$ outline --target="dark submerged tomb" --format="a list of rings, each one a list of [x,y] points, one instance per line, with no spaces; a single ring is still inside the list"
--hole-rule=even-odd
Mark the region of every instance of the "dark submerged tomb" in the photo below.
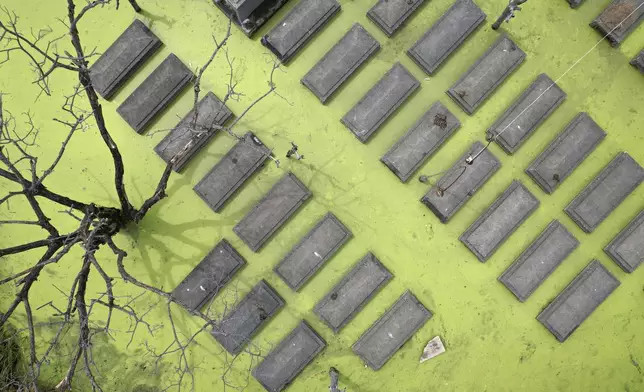
[[[536,318],[561,342],[564,342],[617,287],[620,283],[599,261],[593,260]]]
[[[282,63],[286,63],[301,49],[305,46],[308,41],[322,29],[341,8],[340,4],[335,0],[302,0],[266,35],[261,39],[261,43],[275,54]]]
[[[328,213],[325,217],[320,220],[315,226],[284,258],[274,269],[275,273],[294,291],[298,291],[340,248],[345,243],[351,238],[352,234],[350,230],[344,225],[332,214]]]
[[[99,94],[105,99],[110,99],[120,87],[161,45],[161,41],[140,20],[135,20],[93,64],[90,68],[90,76],[92,85]]]
[[[262,166],[269,155],[270,151],[257,137],[249,131],[241,140],[224,155],[221,159],[204,177],[193,189],[215,212],[219,212],[223,207],[226,201]]]
[[[474,253],[481,262],[486,262],[489,258],[507,239],[536,209],[540,203],[521,182],[515,180],[465,232],[458,239]]]
[[[302,321],[299,325],[274,348],[252,372],[253,377],[269,392],[277,392],[281,391],[293,381],[304,368],[326,347],[326,342],[310,327],[306,321]]]
[[[155,148],[155,152],[167,163],[177,154],[183,151],[182,155],[174,164],[173,168],[176,172],[180,172],[190,160],[218,130],[212,126],[222,126],[232,117],[232,113],[212,92],[208,92],[197,105],[197,120],[194,124],[195,116],[195,110],[193,109],[169,132]]]
[[[548,116],[553,113],[566,98],[566,94],[545,74],[540,74],[532,84],[502,115],[487,131],[488,138],[495,138],[496,143],[508,154],[513,154],[531,135]]]
[[[419,329],[432,317],[432,312],[425,307],[410,291],[406,291],[389,310],[372,325],[351,348],[371,369],[376,370],[380,369],[412,336]]]
[[[571,8],[577,8],[586,0],[567,0]]]
[[[288,0],[213,0],[215,4],[228,18],[242,30],[247,37],[250,37],[268,21]]]
[[[598,125],[592,119],[587,113],[579,113],[536,159],[531,164],[525,171],[545,193],[552,194],[559,186],[583,161],[599,144],[606,137],[606,132]]]
[[[361,25],[356,23],[352,27],[318,62],[300,81],[317,96],[322,103],[325,103],[340,86],[365,62],[376,52],[380,49],[380,45]]]
[[[432,75],[439,67],[465,40],[471,34],[486,20],[486,14],[471,0],[457,0],[448,11],[439,18],[432,26],[407,52],[410,58],[418,64],[427,74]]]
[[[219,292],[225,285],[246,262],[242,256],[223,238],[172,292],[172,297],[182,305],[190,310],[199,310]]]
[[[525,302],[528,298],[577,247],[579,242],[559,221],[553,220],[547,227],[498,279],[522,302]]]
[[[607,216],[644,180],[644,169],[627,153],[621,152],[612,160],[592,182],[587,185],[582,191],[564,210],[577,225],[587,233],[592,233]]]
[[[394,277],[373,254],[368,253],[315,307],[314,311],[336,334],[360,312],[360,311],[377,293],[383,287]]]
[[[644,262],[644,209],[603,249],[625,272],[632,273],[638,266]]]
[[[442,145],[455,132],[460,128],[461,124],[459,120],[444,106],[440,102],[436,102],[431,107],[408,131],[402,138],[391,147],[381,160],[402,182],[406,182]]]
[[[279,180],[258,203],[232,230],[256,253],[264,244],[298,209],[312,194],[309,190],[293,173],[288,173]]]
[[[162,111],[180,92],[190,81],[194,75],[174,54],[170,54],[134,91],[118,108],[117,111],[121,116],[137,133],[141,134],[150,123],[154,117]]]
[[[614,0],[597,18],[590,23],[591,27],[598,31],[601,35],[606,37],[612,46],[617,46],[634,30],[639,26],[644,19],[644,0]]]
[[[630,61],[630,64],[634,66],[635,68],[639,70],[640,73],[644,74],[644,48],[637,56]]]
[[[464,155],[459,158],[451,169],[425,194],[421,200],[443,223],[447,222],[485,183],[501,166],[501,162],[487,149],[480,153],[484,147],[483,143],[476,141]],[[478,155],[472,164],[468,165],[465,159]]]
[[[404,25],[405,22],[426,0],[379,0],[367,13],[367,17],[373,21],[389,38]]]
[[[468,114],[473,114],[476,110],[492,93],[524,60],[526,55],[511,39],[503,34],[475,63],[446,93]]]
[[[340,121],[364,144],[370,137],[404,102],[419,86],[418,80],[403,66],[397,62],[358,102]]]

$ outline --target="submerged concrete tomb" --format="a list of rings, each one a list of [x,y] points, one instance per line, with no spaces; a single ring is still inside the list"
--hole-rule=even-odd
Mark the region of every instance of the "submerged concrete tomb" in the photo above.
[[[157,36],[153,33],[140,20],[134,20],[131,24],[90,67],[90,76],[92,84],[98,94],[109,100],[125,81],[161,46],[161,42]]]
[[[635,68],[639,70],[640,73],[644,74],[644,48],[639,54],[630,61],[630,64],[634,66]]]
[[[379,370],[432,316],[432,312],[425,307],[410,291],[406,291],[391,308],[386,311],[352,346],[352,350],[373,370]]]
[[[405,22],[426,0],[379,0],[367,13],[367,17],[373,21],[389,38],[404,25]]]
[[[644,0],[614,0],[597,18],[590,23],[590,26],[596,30],[603,36],[605,36],[612,46],[617,46],[634,30],[641,24],[644,19]]]
[[[586,186],[582,191],[564,210],[577,225],[587,233],[593,232],[624,199],[639,186],[644,179],[644,169],[627,153],[621,152],[603,169],[601,173]]]
[[[302,321],[299,325],[284,338],[264,359],[252,372],[253,377],[269,392],[277,392],[281,391],[293,381],[304,369],[326,346],[325,340],[314,331],[306,321]]]
[[[621,283],[597,260],[593,260],[536,318],[561,342],[564,342]]]
[[[552,194],[559,186],[586,158],[599,144],[606,137],[606,132],[586,113],[579,113],[536,159],[531,163],[526,172],[545,193]]]
[[[352,236],[352,232],[332,214],[328,212],[315,226],[282,260],[275,268],[274,271],[292,290],[297,291],[329,260]]]
[[[603,249],[625,272],[631,273],[640,265],[644,262],[644,209]]]
[[[410,58],[429,75],[433,75],[440,66],[486,19],[486,14],[471,0],[457,0],[407,52]]]
[[[380,49],[380,45],[377,40],[370,35],[360,24],[356,23],[318,62],[300,81],[317,96],[322,103],[325,103],[342,84],[365,62],[376,52]]]
[[[521,302],[525,302],[529,297],[579,245],[579,241],[557,220],[553,220],[546,228],[532,243],[512,264],[499,278],[499,281],[505,285]]]
[[[213,0],[216,6],[236,25],[242,30],[246,36],[250,37],[266,23],[288,0]]]
[[[314,311],[336,334],[359,313],[362,308],[394,277],[372,253],[368,253],[315,307]]]
[[[354,135],[364,144],[373,134],[411,95],[419,86],[418,80],[403,66],[398,61],[356,104],[341,120],[344,125],[349,128]]]

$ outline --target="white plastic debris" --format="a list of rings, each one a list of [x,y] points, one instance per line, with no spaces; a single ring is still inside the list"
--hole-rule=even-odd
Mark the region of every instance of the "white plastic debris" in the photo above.
[[[446,351],[444,346],[439,336],[436,336],[428,342],[424,349],[420,359],[420,364],[439,355]]]

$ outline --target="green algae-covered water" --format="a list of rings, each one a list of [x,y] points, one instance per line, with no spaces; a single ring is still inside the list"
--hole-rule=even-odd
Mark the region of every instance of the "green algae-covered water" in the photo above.
[[[235,142],[230,136],[218,134],[169,185],[169,196],[147,216],[141,226],[119,235],[116,241],[128,251],[127,265],[133,275],[171,291],[219,240],[225,237],[249,262],[229,286],[244,294],[263,277],[285,298],[287,304],[252,341],[267,352],[304,318],[329,344],[289,387],[289,391],[328,391],[328,368],[334,365],[341,373],[340,384],[353,391],[644,391],[644,267],[626,275],[601,250],[644,206],[644,189],[642,185],[591,234],[584,234],[562,211],[567,204],[619,151],[626,151],[644,165],[644,77],[627,63],[644,45],[644,27],[640,25],[618,49],[602,42],[558,82],[569,97],[512,157],[494,145],[490,147],[504,166],[448,224],[443,224],[418,201],[429,186],[414,179],[403,185],[378,159],[438,99],[461,120],[463,126],[417,174],[433,174],[447,169],[475,140],[483,140],[485,130],[541,72],[556,80],[601,38],[587,24],[607,6],[609,0],[589,0],[576,11],[563,0],[527,2],[514,20],[502,27],[527,54],[526,61],[473,116],[466,115],[444,93],[499,35],[488,26],[507,4],[500,0],[478,0],[490,22],[476,32],[429,79],[404,53],[450,5],[450,0],[431,0],[390,40],[364,16],[374,0],[342,1],[341,13],[275,78],[279,94],[260,103],[235,129],[239,134],[251,129],[281,156],[295,140],[306,159],[298,162],[282,159],[282,166],[266,165],[218,215],[212,212],[191,189]],[[207,0],[140,0],[147,13],[140,17],[165,44],[109,102],[103,102],[107,123],[124,156],[130,196],[137,203],[151,193],[164,166],[152,149],[164,135],[190,108],[192,96],[188,88],[153,125],[145,136],[138,135],[116,114],[116,108],[171,51],[194,69],[205,62],[213,46],[211,35],[222,36],[227,23],[218,10]],[[154,337],[141,326],[128,347],[130,323],[124,318],[115,318],[113,339],[98,339],[93,350],[107,391],[130,391],[145,385],[156,390],[173,378],[175,362],[164,362],[155,373],[154,358],[145,352],[145,344],[161,352],[170,341],[172,332],[162,303],[149,314]],[[534,317],[594,258],[598,258],[622,284],[564,344],[559,343]],[[553,195],[546,195],[523,173],[526,167],[578,112],[587,111],[609,135]],[[4,106],[15,114],[31,110],[41,131],[37,149],[42,161],[52,159],[65,134],[50,118],[62,116],[63,95],[70,93],[75,79],[61,71],[52,81],[53,96],[34,100],[38,91],[24,59],[16,54],[0,70],[0,91],[7,94]],[[514,179],[520,180],[542,201],[539,208],[484,265],[478,261],[457,238]],[[559,219],[582,243],[525,303],[521,303],[496,279],[552,219]],[[379,372],[370,371],[351,350],[351,345],[408,288],[435,314]],[[367,251],[371,250],[396,277],[336,336],[312,312],[313,306]],[[287,170],[293,172],[314,192],[311,201],[258,253],[252,253],[231,229]],[[51,189],[83,200],[116,205],[108,154],[92,127],[75,136],[65,159],[48,181]],[[355,22],[361,23],[382,44],[382,49],[324,106],[298,81]],[[299,293],[294,293],[271,271],[291,247],[328,211],[335,213],[355,235]],[[397,60],[421,81],[421,89],[364,145],[338,121]],[[236,29],[227,47],[235,61],[238,89],[247,95],[229,105],[237,115],[265,89],[272,56],[258,41],[296,2],[291,0],[251,41]],[[124,3],[118,12],[112,7],[94,11],[79,25],[86,49],[104,50],[136,16]],[[197,391],[228,391],[220,379],[230,357],[205,333],[191,351]],[[57,33],[66,14],[64,1],[4,0],[2,4],[18,13],[23,27],[37,29],[50,24]],[[42,275],[31,298],[32,306],[64,300],[58,289],[67,290],[80,262],[77,251]],[[225,59],[221,56],[204,76],[202,88],[225,96],[228,77]],[[0,247],[40,238],[42,233],[32,228],[0,226]],[[438,334],[444,341],[448,352],[421,365],[418,360],[426,342]],[[0,260],[3,275],[26,268],[40,255],[36,252]],[[58,383],[67,366],[61,355],[44,369],[43,379]],[[178,333],[192,334],[199,324],[178,310],[175,319]],[[242,355],[227,378],[244,383],[250,358]],[[111,254],[98,252],[109,275],[118,276]],[[0,217],[13,217],[25,208],[14,202],[10,211],[2,209]],[[49,206],[62,227],[75,224]],[[116,281],[121,293],[138,293],[122,281]],[[11,300],[12,289],[2,286],[2,304]],[[263,388],[250,376],[247,389],[258,392]],[[90,289],[98,293],[105,289],[95,276]],[[75,389],[87,391],[88,385],[80,374]],[[46,307],[38,312],[41,322],[52,314]],[[147,307],[148,299],[142,298],[138,306]],[[38,332],[45,336],[52,332],[45,328]]]

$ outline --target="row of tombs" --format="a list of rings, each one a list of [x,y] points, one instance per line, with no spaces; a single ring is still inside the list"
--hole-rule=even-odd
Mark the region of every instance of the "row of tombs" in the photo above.
[[[488,130],[487,145],[477,141],[421,200],[445,224],[501,166],[500,161],[486,148],[493,142],[512,155],[567,96],[546,74],[541,74]],[[620,153],[564,210],[585,232],[591,232],[643,181],[644,171],[627,153]],[[525,171],[543,190],[550,195],[597,146],[606,135],[587,113],[579,113]],[[620,283],[595,259],[537,318],[562,342]],[[436,102],[380,160],[404,183],[460,128],[460,121],[441,102]],[[498,279],[524,302],[580,242],[555,219]],[[459,238],[484,263],[539,205],[539,201],[517,180]],[[410,292],[406,292],[354,345],[353,349],[372,369],[379,369],[432,315]],[[527,55],[509,38],[503,34],[446,93],[466,112],[471,115],[524,60]],[[316,306],[314,312],[337,334],[393,275],[369,252]],[[406,53],[429,75],[433,75],[441,65],[484,21],[487,15],[471,0],[458,0]],[[250,131],[219,161],[193,189],[216,213],[264,163],[271,151]],[[340,120],[363,144],[408,99],[420,84],[399,62]],[[137,133],[143,133],[157,114],[170,104],[195,75],[172,53],[116,110]],[[220,129],[235,116],[211,91],[154,149],[176,171],[181,171],[201,147]],[[357,23],[301,80],[323,103],[380,48],[379,42]],[[142,22],[135,20],[91,68],[92,82],[98,93],[108,99],[162,43]],[[291,172],[283,177],[233,230],[254,251],[258,251],[312,194]],[[275,268],[275,272],[293,291],[298,291],[351,236],[351,232],[329,212]],[[269,391],[283,389],[325,347],[325,341],[303,320],[252,373]],[[302,0],[260,41],[286,64],[341,8],[335,0]],[[172,293],[189,310],[202,309],[246,262],[224,238]],[[270,317],[286,303],[266,281],[261,280],[212,334],[228,351],[236,355]],[[644,17],[644,1],[615,0],[592,24],[616,46]],[[606,252],[628,273],[643,262],[644,210],[605,247]],[[423,1],[380,0],[366,15],[390,37],[398,31]],[[237,25],[250,37],[287,0],[269,0],[261,4]],[[617,29],[608,25],[614,6],[630,3],[635,11]],[[221,1],[215,3],[234,21],[239,21],[228,4]],[[644,51],[632,63],[644,72]],[[580,301],[574,298],[579,292],[593,293]],[[293,359],[296,366],[284,368],[279,366]],[[485,75],[484,83],[472,83]]]

